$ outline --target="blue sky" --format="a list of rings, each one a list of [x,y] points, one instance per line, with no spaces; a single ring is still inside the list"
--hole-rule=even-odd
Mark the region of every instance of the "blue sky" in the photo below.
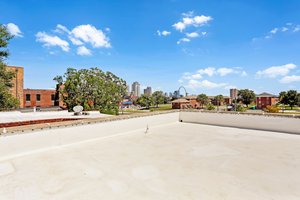
[[[106,71],[111,71],[124,79],[130,84],[134,81],[139,81],[142,87],[151,86],[155,90],[162,90],[166,92],[177,90],[180,85],[185,86],[190,94],[205,93],[209,95],[221,94],[228,95],[231,87],[254,89],[256,93],[267,92],[276,94],[282,90],[295,89],[300,89],[300,1],[296,0],[254,0],[244,1],[232,0],[228,1],[216,0],[126,0],[77,1],[57,0],[48,1],[28,0],[19,1],[7,0],[1,0],[1,8],[0,23],[5,24],[15,36],[9,47],[11,54],[7,61],[9,65],[25,66],[25,88],[54,88],[55,82],[51,80],[57,75],[61,75],[65,72],[67,67],[81,68],[98,67]]]

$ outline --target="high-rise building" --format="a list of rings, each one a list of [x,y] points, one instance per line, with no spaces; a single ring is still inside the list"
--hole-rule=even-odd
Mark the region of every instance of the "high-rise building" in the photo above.
[[[148,95],[152,95],[152,88],[148,86],[145,90],[144,88],[144,94]]]
[[[129,97],[131,93],[130,92],[130,87],[127,83],[126,88],[127,97],[128,95]]]
[[[230,98],[233,99],[237,99],[238,97],[238,89],[237,89],[233,88],[235,89],[230,89]]]
[[[132,85],[132,94],[137,97],[141,96],[140,95],[140,84],[138,82],[134,82]]]

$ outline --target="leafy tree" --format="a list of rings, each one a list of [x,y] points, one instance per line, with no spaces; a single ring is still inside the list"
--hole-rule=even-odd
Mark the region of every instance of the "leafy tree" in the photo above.
[[[79,105],[83,106],[85,110],[94,110],[96,109],[103,113],[114,114],[118,114],[119,108],[119,104],[122,100],[126,92],[126,82],[122,79],[110,72],[104,72],[98,68],[84,69],[77,70],[73,68],[68,68],[66,72],[63,76],[57,76],[53,79],[60,85],[59,90],[61,98],[67,107],[70,112],[74,106]]]
[[[220,95],[215,96],[214,98],[216,102],[217,106],[218,106],[222,103],[224,102],[224,98],[223,95],[220,94]]]
[[[152,95],[153,104],[154,104],[157,108],[159,104],[164,104],[165,102],[165,97],[162,91],[155,91]]]
[[[137,104],[138,104],[143,107],[146,107],[148,110],[153,103],[153,99],[152,96],[145,94],[141,95],[137,100]]]
[[[202,93],[203,94],[199,94],[197,97],[197,100],[200,104],[203,109],[203,106],[209,103],[209,99],[207,95]]]
[[[296,90],[289,90],[286,94],[286,96],[288,104],[291,108],[292,110],[294,106],[297,105],[298,101],[297,103],[298,99],[298,94]]]
[[[15,74],[14,72],[7,71],[6,68],[7,67],[4,61],[8,56],[9,54],[7,47],[12,36],[7,30],[6,26],[2,25],[0,25],[0,110],[5,110],[10,109],[17,108],[19,104],[18,99],[13,96],[10,92],[9,90],[13,87],[12,80],[14,78]]]
[[[288,104],[287,92],[283,91],[279,93],[279,102],[285,105]]]
[[[238,91],[238,96],[239,96],[241,101],[248,107],[248,105],[254,101],[255,101],[256,96],[255,95],[254,91],[247,89],[243,89]]]
[[[300,93],[298,93],[297,96],[297,104],[300,108]]]

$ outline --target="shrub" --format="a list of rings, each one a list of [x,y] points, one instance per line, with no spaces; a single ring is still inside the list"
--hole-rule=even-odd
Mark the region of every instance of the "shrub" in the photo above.
[[[241,105],[237,105],[236,110],[236,111],[240,112],[244,112],[248,109],[246,108],[245,107]]]
[[[213,104],[209,103],[208,105],[207,103],[206,109],[209,110],[215,110],[215,106]]]
[[[273,105],[273,106],[268,105],[266,108],[266,111],[272,113],[278,113],[279,112],[279,108],[278,107]]]

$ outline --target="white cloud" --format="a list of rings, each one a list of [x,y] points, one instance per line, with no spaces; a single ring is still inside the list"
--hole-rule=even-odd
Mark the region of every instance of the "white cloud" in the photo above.
[[[97,29],[93,26],[89,24],[85,25],[80,25],[74,28],[71,32],[71,38],[76,39],[77,42],[73,43],[76,45],[81,44],[77,41],[82,41],[86,43],[90,43],[94,48],[97,48],[102,47],[107,48],[111,47],[111,45],[109,41],[109,38],[104,34],[102,30],[98,29]]]
[[[207,34],[207,32],[201,32],[202,36],[206,36]]]
[[[279,29],[277,28],[275,28],[271,30],[270,33],[272,34],[276,34],[277,33]]]
[[[57,36],[53,36],[49,35],[44,32],[38,32],[36,35],[36,41],[43,43],[45,44],[43,45],[48,47],[52,46],[56,46],[60,47],[63,51],[68,52],[70,50],[69,45],[69,43],[67,41],[63,40]]]
[[[296,82],[300,82],[300,76],[292,75],[290,76],[285,76],[279,81],[282,83],[287,83]]]
[[[181,38],[178,42],[177,40],[177,44],[179,44],[183,42],[190,42],[191,40],[187,38]]]
[[[264,77],[275,78],[279,76],[286,76],[290,71],[291,70],[296,68],[297,66],[295,64],[289,63],[291,64],[288,64],[280,66],[272,66],[264,70],[257,71],[256,75],[259,77]]]
[[[200,15],[202,16],[195,16],[194,18],[194,22],[195,22],[194,26],[200,26],[205,24],[212,20],[212,17],[208,16]]]
[[[159,36],[167,36],[171,34],[171,32],[165,30],[161,32],[162,31],[157,30],[158,37]]]
[[[289,29],[286,27],[282,27],[281,31],[284,32],[288,31]]]
[[[190,38],[194,38],[199,37],[199,34],[196,32],[192,32],[190,33],[186,33],[186,36]]]
[[[183,13],[182,15],[184,16],[181,21],[177,22],[178,23],[173,24],[173,27],[177,30],[181,32],[188,27],[191,26],[197,27],[202,26],[206,24],[213,19],[211,16],[199,15],[201,16],[194,16],[193,12],[188,12],[190,13]]]
[[[60,24],[57,24],[56,29],[55,28],[54,32],[61,33],[66,33],[70,34],[70,31],[67,29],[68,28]]]
[[[8,23],[6,26],[7,29],[10,34],[16,37],[23,37],[23,35],[21,31],[17,25],[13,23]]]
[[[80,46],[78,45],[82,45],[85,44],[81,41],[71,36],[69,36],[70,41],[75,45]]]
[[[297,32],[300,31],[300,25],[296,25],[298,26],[294,27],[293,32]]]
[[[190,80],[189,81],[187,85],[188,88],[194,89],[203,88],[212,89],[217,88],[224,87],[228,85],[227,83],[217,83],[206,80],[199,81],[197,80],[192,79]]]
[[[197,72],[200,74],[203,74],[201,75],[205,74],[209,76],[213,76],[215,73],[216,69],[212,67],[208,67],[208,68],[198,70]]]
[[[91,51],[87,48],[85,46],[81,46],[77,48],[77,54],[83,56],[87,56],[92,55]]]
[[[168,31],[163,31],[162,34],[164,36],[170,35],[172,33]]]
[[[186,24],[185,24],[182,22],[178,22],[173,25],[173,26],[175,29],[180,31],[181,32],[186,28]]]
[[[235,70],[231,68],[227,68],[223,67],[225,68],[219,68],[217,71],[217,73],[221,76],[225,76],[232,73],[235,73]]]

